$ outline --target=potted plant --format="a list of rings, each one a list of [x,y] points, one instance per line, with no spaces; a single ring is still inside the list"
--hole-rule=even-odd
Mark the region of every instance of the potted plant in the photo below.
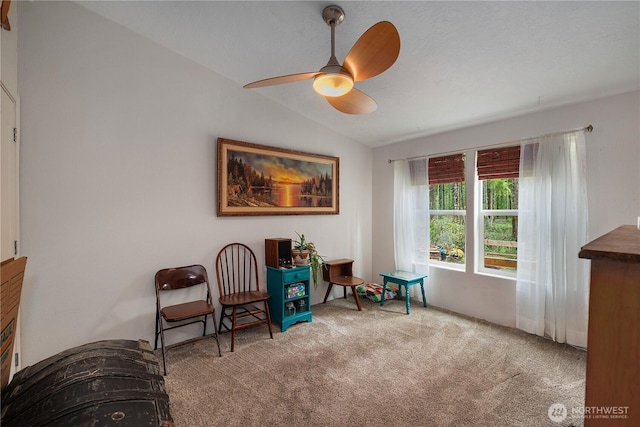
[[[298,239],[293,241],[293,245],[292,254],[293,260],[296,265],[305,265],[310,263],[309,254],[310,256],[309,242],[306,241],[304,234],[300,234],[296,232]]]
[[[317,288],[318,274],[324,260],[323,256],[319,255],[313,242],[308,242],[303,234],[295,233],[299,238],[293,241],[293,246],[292,255],[294,259],[294,263],[297,265],[306,265],[310,264],[312,272],[312,277],[314,284],[314,289]]]

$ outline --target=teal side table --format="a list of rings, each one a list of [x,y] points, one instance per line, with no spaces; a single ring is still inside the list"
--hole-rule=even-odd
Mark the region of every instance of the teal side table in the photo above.
[[[427,275],[420,274],[399,270],[382,273],[379,275],[383,277],[383,287],[380,305],[384,307],[386,287],[389,281],[398,285],[398,299],[401,299],[402,290],[402,286],[405,286],[406,314],[410,314],[410,301],[409,290],[412,285],[420,284],[424,307],[427,307],[427,305],[424,288],[424,279]]]
[[[267,288],[271,297],[268,302],[270,311],[271,319],[275,321],[281,325],[281,332],[285,332],[289,326],[302,321],[312,322],[312,317],[310,299],[311,290],[310,285],[310,266],[301,266],[285,269],[276,268],[267,266]]]

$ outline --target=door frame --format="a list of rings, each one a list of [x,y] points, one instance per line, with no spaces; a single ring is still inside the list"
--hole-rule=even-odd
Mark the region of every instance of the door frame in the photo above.
[[[15,204],[13,208],[14,214],[14,238],[17,242],[13,256],[17,258],[21,255],[20,226],[20,187],[19,183],[20,169],[19,155],[20,153],[20,104],[19,97],[11,92],[4,82],[0,81],[0,89],[9,97],[12,102],[14,111],[14,127],[16,130],[16,139],[14,143],[14,202]],[[10,378],[21,369],[21,357],[19,356],[21,351],[21,328],[20,313],[16,320],[16,332],[14,342],[14,348],[12,356],[13,360],[11,364]]]

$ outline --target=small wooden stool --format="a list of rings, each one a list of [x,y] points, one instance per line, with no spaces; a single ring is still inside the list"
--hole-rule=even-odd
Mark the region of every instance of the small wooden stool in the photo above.
[[[326,261],[323,264],[323,279],[329,283],[327,291],[325,295],[323,303],[326,303],[328,297],[334,284],[336,285],[343,286],[345,300],[347,297],[347,287],[351,288],[359,311],[362,311],[362,307],[358,295],[357,286],[364,284],[364,279],[352,276],[352,266],[354,261],[350,259],[336,259],[338,260]]]

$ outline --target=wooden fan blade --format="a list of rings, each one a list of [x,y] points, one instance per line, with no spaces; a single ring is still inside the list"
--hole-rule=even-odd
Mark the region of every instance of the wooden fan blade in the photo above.
[[[244,88],[253,88],[269,86],[288,83],[300,81],[310,79],[316,76],[322,72],[309,72],[307,73],[301,73],[281,76],[269,78],[253,82],[245,85]]]
[[[372,26],[359,38],[346,56],[343,66],[352,74],[355,82],[365,80],[375,76],[383,72],[393,65],[399,55],[400,47],[400,37],[394,25],[387,21],[382,21]]]
[[[10,6],[11,0],[2,0],[0,10],[0,27],[1,27],[7,31],[10,31],[11,29],[10,23],[8,18],[8,14]]]
[[[364,93],[354,88],[345,95],[337,97],[324,97],[335,109],[347,114],[364,114],[372,112],[377,109],[377,104],[373,99]]]

